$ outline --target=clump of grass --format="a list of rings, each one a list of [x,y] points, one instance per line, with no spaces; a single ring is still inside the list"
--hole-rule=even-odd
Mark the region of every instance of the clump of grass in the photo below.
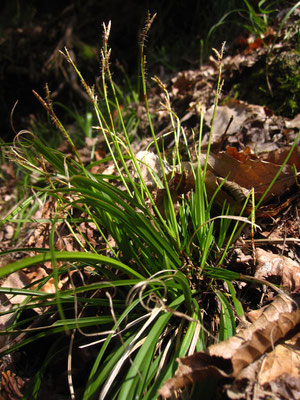
[[[34,134],[26,132],[18,136],[19,143],[12,148],[15,160],[31,173],[35,173],[38,184],[33,185],[34,195],[24,202],[28,206],[36,199],[52,198],[55,205],[55,216],[44,222],[50,225],[49,249],[35,248],[36,255],[3,266],[0,271],[0,277],[46,262],[51,262],[53,272],[22,289],[0,288],[1,293],[24,296],[24,301],[4,312],[10,315],[12,322],[0,334],[8,336],[8,344],[1,349],[1,357],[40,339],[56,338],[46,354],[44,361],[28,385],[24,399],[38,399],[42,383],[53,360],[59,352],[65,351],[70,397],[76,399],[78,387],[72,372],[73,358],[78,357],[78,350],[92,346],[95,350],[81,395],[81,399],[155,399],[159,388],[174,372],[177,357],[181,357],[203,349],[212,342],[225,339],[235,333],[236,319],[244,313],[231,281],[241,278],[238,274],[225,269],[222,265],[242,217],[238,217],[233,229],[226,219],[230,214],[230,208],[224,205],[219,228],[215,230],[215,220],[211,214],[214,197],[208,198],[205,183],[205,177],[209,148],[203,168],[201,161],[201,143],[203,116],[195,153],[198,166],[194,169],[195,189],[188,195],[181,195],[178,209],[174,204],[164,161],[151,121],[146,87],[145,68],[145,39],[155,16],[148,16],[141,40],[141,65],[142,87],[152,138],[162,173],[161,182],[166,192],[162,209],[158,206],[153,193],[145,182],[141,169],[142,163],[135,157],[110,70],[110,50],[108,46],[110,24],[104,26],[104,41],[101,53],[102,61],[101,73],[103,98],[106,109],[102,110],[94,90],[87,84],[71,58],[67,48],[63,54],[67,61],[72,65],[92,103],[97,120],[98,130],[103,136],[116,171],[115,175],[92,174],[91,169],[97,162],[85,164],[82,160],[74,142],[56,115],[51,103],[49,88],[46,89],[46,99],[35,93],[57,128],[72,147],[74,157],[67,157],[58,150],[51,148]],[[55,247],[57,225],[65,223],[76,238],[78,231],[82,236],[81,251],[58,251]],[[172,111],[166,90],[165,107],[169,110],[175,141],[174,156],[178,170],[182,167],[178,144],[181,140],[189,146],[178,118]],[[105,246],[104,252],[96,249],[78,228],[81,221],[94,224]],[[220,306],[219,315],[208,315],[204,309],[208,292]],[[217,53],[219,65],[219,76],[215,105],[216,109],[221,88],[222,52]],[[111,104],[115,104],[122,132],[116,129]],[[55,293],[48,293],[42,290],[50,279],[54,281]],[[19,205],[4,221],[16,222]],[[60,348],[61,333],[70,339],[68,347]],[[69,287],[65,290],[61,290],[61,280],[69,275]],[[26,311],[40,309],[41,316],[26,316]],[[192,159],[191,151],[187,146],[187,152]],[[114,101],[109,101],[109,90]],[[212,318],[219,323],[212,325]],[[157,79],[163,90],[165,86]]]

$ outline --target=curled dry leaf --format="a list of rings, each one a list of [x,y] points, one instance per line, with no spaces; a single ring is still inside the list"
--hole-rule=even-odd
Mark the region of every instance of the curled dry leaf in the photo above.
[[[211,153],[208,157],[207,162],[207,173],[205,179],[208,195],[212,196],[218,187],[226,179],[216,197],[216,202],[222,206],[225,200],[232,205],[238,205],[238,210],[244,203],[246,197],[251,189],[254,188],[256,202],[260,199],[265,192],[280,168],[280,166],[260,159],[251,155],[247,152],[242,154],[235,152],[231,149],[229,154],[220,151],[217,155]],[[141,151],[136,156],[140,163],[142,177],[149,188],[154,188],[158,181],[162,179],[162,173],[159,158],[154,153],[146,151]],[[174,172],[174,176],[179,185],[176,186],[177,194],[186,192],[192,189],[195,185],[194,178],[194,172],[197,167],[197,162],[192,165],[188,162],[183,162],[181,173],[178,166]],[[279,197],[295,183],[295,179],[291,165],[286,165],[269,192],[263,201],[269,200],[273,197]],[[166,175],[171,175],[172,168],[165,160],[163,163]],[[200,156],[200,162],[202,169],[206,161],[206,155],[205,153]],[[183,187],[185,181],[187,184],[188,188]],[[172,180],[169,185],[174,183]]]
[[[299,374],[300,366],[300,350],[299,346],[300,334],[296,333],[291,339],[286,340],[282,343],[277,344],[271,352],[266,354],[263,359],[259,359],[240,372],[232,384],[225,386],[228,398],[235,400],[251,400],[255,398],[262,400],[268,398],[284,400],[298,400],[300,397],[300,378]]]
[[[215,198],[215,203],[222,207],[226,199],[226,204],[229,204],[235,208],[236,213],[240,213],[243,206],[250,191],[242,187],[238,184],[234,182],[221,178],[217,178],[212,172],[208,170],[205,177],[205,183],[208,196],[211,197],[216,193]],[[249,201],[245,210],[245,212],[249,214],[252,208],[251,205],[251,201]],[[219,187],[221,187],[218,192],[216,192]]]
[[[281,281],[281,285],[287,288],[291,291],[300,292],[300,267],[298,263],[289,258],[282,255],[274,254],[268,251],[258,248],[257,247],[256,252],[257,267],[256,268],[255,277],[261,279],[270,278],[274,278],[279,277]]]
[[[299,379],[300,363],[300,349],[299,345],[300,337],[300,332],[290,339],[286,341],[282,344],[278,344],[273,351],[266,355],[264,359],[262,364],[261,369],[259,376],[259,382],[262,386],[275,382],[285,374],[289,375],[291,377]]]
[[[243,205],[246,197],[251,189],[254,188],[255,197],[256,201],[260,200],[280,168],[280,166],[246,154],[235,153],[231,151],[231,153],[220,152],[216,155],[211,153],[208,157],[207,172],[205,179],[208,194],[212,195],[216,189],[222,182],[222,180],[227,179],[216,199],[216,201],[222,205],[226,199],[232,205],[238,204],[239,206]],[[264,198],[264,202],[269,201],[272,197],[278,198],[290,188],[295,182],[295,178],[292,169],[291,165],[286,165],[273,185],[270,191]],[[192,169],[190,163],[183,163],[183,168],[187,176],[193,176]],[[206,155],[202,154],[200,162],[203,169],[205,163]],[[197,163],[193,163],[194,171],[197,167]]]
[[[224,152],[221,152],[216,155],[211,154],[209,155],[208,164],[209,169],[218,177],[227,178],[227,180],[235,183],[246,189],[250,189],[254,188],[256,200],[259,200],[266,190],[279,170],[281,166],[258,159],[247,158],[242,162]],[[266,197],[265,202],[271,198],[280,196],[295,183],[295,178],[291,166],[286,165],[274,184],[271,190]]]
[[[236,378],[244,369],[270,349],[281,339],[282,339],[300,323],[300,299],[298,295],[293,298],[277,296],[273,302],[267,307],[262,315],[252,324],[247,328],[239,331],[238,335],[232,337],[220,343],[210,346],[204,351],[185,357],[178,359],[179,366],[174,376],[163,385],[159,392],[164,397],[169,398],[176,389],[182,388],[192,383],[203,380],[209,377],[226,378]]]
[[[249,194],[248,190],[233,182],[225,180],[222,178],[218,178],[208,169],[205,176],[205,183],[208,196],[210,199],[214,194],[214,203],[218,205],[221,209],[225,201],[233,207],[237,213],[240,213],[246,199]],[[185,194],[195,188],[195,179],[189,165],[189,169],[184,169],[182,173],[175,172],[173,178],[169,179],[168,183],[173,203],[175,204],[180,194]],[[157,191],[156,200],[156,204],[161,213],[163,213],[164,205],[164,201],[163,200],[166,195],[166,189],[161,189]],[[252,210],[251,201],[249,201],[246,208],[245,207],[244,212],[249,214]]]

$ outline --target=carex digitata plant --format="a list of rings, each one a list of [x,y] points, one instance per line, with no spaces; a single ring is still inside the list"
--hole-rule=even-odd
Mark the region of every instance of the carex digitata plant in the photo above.
[[[84,162],[71,137],[55,113],[47,86],[45,99],[34,93],[72,149],[72,157],[50,147],[33,132],[22,131],[16,138],[10,152],[13,159],[32,177],[31,194],[3,219],[2,223],[46,224],[49,229],[48,246],[17,249],[30,255],[0,268],[0,278],[25,268],[29,269],[46,263],[48,274],[21,289],[0,287],[1,294],[22,295],[22,300],[1,312],[9,321],[0,333],[6,340],[0,350],[2,357],[15,352],[37,341],[52,338],[52,342],[26,388],[24,399],[37,399],[51,366],[58,356],[65,360],[66,378],[71,399],[156,399],[159,387],[176,371],[176,358],[202,350],[209,344],[235,334],[235,320],[244,313],[242,307],[236,296],[232,282],[241,276],[223,267],[223,262],[242,222],[252,222],[242,215],[247,199],[240,214],[231,222],[232,209],[225,204],[219,216],[211,216],[215,195],[208,196],[205,179],[211,140],[205,153],[201,151],[203,117],[201,113],[200,130],[193,146],[189,145],[179,119],[172,109],[166,87],[158,78],[154,78],[166,97],[162,106],[169,113],[174,141],[171,170],[167,170],[165,157],[155,133],[148,101],[146,79],[145,41],[155,16],[148,15],[140,43],[140,61],[141,83],[152,143],[160,166],[161,176],[146,165],[163,196],[162,205],[157,202],[157,191],[150,188],[143,173],[144,161],[137,158],[131,143],[131,133],[127,130],[110,67],[111,51],[108,44],[111,24],[104,25],[103,46],[101,52],[101,77],[103,97],[100,102],[94,89],[88,85],[73,61],[67,48],[62,54],[75,70],[92,104],[96,118],[97,134],[103,136],[108,156],[104,160]],[[189,193],[179,194],[175,202],[170,183],[183,169],[179,143],[186,146],[195,185]],[[77,251],[57,250],[58,227],[64,225],[78,244]],[[32,220],[37,204],[42,207],[49,200],[54,208],[50,218]],[[80,227],[82,222],[92,224],[102,246],[95,245]],[[219,65],[219,73],[215,101],[216,109],[222,85],[222,49],[220,53],[215,51]],[[82,364],[80,386],[72,367],[88,353],[88,364]],[[115,166],[111,175],[92,172],[94,167],[106,163]],[[212,309],[212,315],[205,308],[209,296],[221,307]],[[118,130],[115,125],[114,113],[118,113]],[[51,281],[54,289],[51,293],[46,287]]]

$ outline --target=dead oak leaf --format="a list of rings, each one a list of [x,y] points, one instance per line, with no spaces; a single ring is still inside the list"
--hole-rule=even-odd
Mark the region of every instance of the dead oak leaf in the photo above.
[[[290,150],[290,148],[288,147],[284,147],[270,152],[264,153],[261,154],[261,158],[265,160],[266,161],[279,165],[283,164]],[[295,165],[296,168],[299,173],[300,169],[300,146],[296,146],[293,150],[289,159],[287,163],[292,166]]]
[[[281,255],[271,253],[260,248],[256,248],[256,256],[257,264],[256,268],[255,277],[261,279],[276,278],[280,278],[281,285],[287,288],[291,291],[300,291],[300,268],[299,264],[288,257]]]
[[[250,400],[254,398],[264,399],[268,398],[286,400],[298,400],[300,397],[300,378],[299,374],[300,366],[300,361],[299,332],[290,339],[276,345],[273,350],[251,364],[238,375],[232,383],[225,385],[228,398],[235,400]]]
[[[264,121],[266,118],[266,111],[263,106],[253,105],[249,104],[240,100],[231,99],[224,105],[220,105],[216,110],[211,139],[213,143],[218,143],[223,135],[224,132],[230,121],[231,121],[227,131],[227,135],[232,135],[240,131],[244,123],[251,117],[255,116],[256,119]],[[208,126],[211,127],[211,123],[214,112],[214,106],[211,106],[206,112],[204,116],[205,121]]]
[[[189,356],[178,359],[179,367],[175,374],[172,378],[165,382],[159,391],[160,395],[169,398],[176,389],[182,388],[192,383],[203,380],[209,377],[226,378],[236,378],[243,370],[260,357],[281,339],[294,329],[300,322],[300,298],[296,296],[292,299],[288,297],[277,296],[273,302],[269,305],[258,319],[248,327],[239,331],[238,335],[232,337],[215,345],[209,346],[205,351],[199,352]]]
[[[209,196],[212,196],[222,183],[221,192],[217,194],[217,201],[222,206],[225,200],[233,205],[242,206],[250,190],[254,189],[256,201],[260,200],[279,171],[280,166],[260,159],[247,152],[241,155],[231,150],[229,154],[221,152],[215,155],[211,153],[208,156],[204,153],[200,155],[200,164],[202,169],[207,164],[207,172],[205,178],[205,182]],[[151,189],[161,184],[163,174],[160,161],[157,155],[151,152],[146,151],[142,151],[137,154],[137,158],[140,162],[140,169],[141,177],[147,186]],[[198,165],[198,161],[192,164],[188,162],[183,162],[180,166],[176,166],[174,172],[169,163],[163,160],[163,167],[168,178],[173,175],[176,181],[175,190],[178,194],[185,193],[193,188],[195,184],[194,175]],[[295,178],[291,165],[286,165],[280,173],[268,194],[264,197],[264,202],[269,200],[274,197],[278,198],[295,183]],[[188,188],[184,188],[184,182],[188,183]],[[174,183],[169,180],[169,188]]]
[[[256,200],[259,200],[265,192],[279,170],[281,166],[259,159],[254,159],[248,158],[241,162],[237,159],[223,152],[221,152],[216,155],[210,154],[208,158],[208,168],[218,177],[226,178],[230,181],[234,182],[244,188],[249,190],[254,188]],[[266,201],[273,197],[279,197],[295,183],[295,178],[291,166],[286,165],[271,188],[264,201]]]
[[[299,378],[300,364],[300,348],[299,344],[300,340],[300,332],[290,339],[281,344],[275,346],[274,350],[268,354],[264,358],[259,376],[259,383],[262,385],[267,385],[271,382],[278,380],[284,373],[289,375],[290,377]]]

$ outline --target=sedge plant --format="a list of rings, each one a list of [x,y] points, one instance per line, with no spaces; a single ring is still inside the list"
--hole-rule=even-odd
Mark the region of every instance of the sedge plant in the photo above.
[[[169,175],[165,169],[165,160],[151,121],[147,93],[145,73],[145,40],[154,18],[149,15],[141,39],[141,67],[142,87],[152,140],[162,173],[160,183],[164,189],[163,208],[158,205],[153,192],[146,183],[141,169],[143,162],[137,158],[133,150],[110,69],[110,51],[108,44],[110,25],[104,26],[104,41],[101,54],[102,60],[101,76],[104,110],[100,108],[97,96],[92,88],[88,86],[65,48],[64,57],[73,67],[91,101],[97,120],[97,132],[103,135],[109,155],[106,159],[89,163],[83,162],[69,134],[57,117],[52,106],[48,88],[45,100],[35,94],[49,114],[55,125],[73,150],[73,157],[67,156],[56,149],[51,148],[33,133],[21,132],[10,154],[28,173],[37,175],[31,187],[32,193],[24,202],[27,211],[36,198],[44,202],[45,197],[53,202],[54,212],[52,217],[34,222],[48,224],[50,231],[48,248],[21,248],[22,253],[36,254],[5,265],[0,270],[1,278],[25,268],[29,269],[42,264],[52,265],[47,276],[40,278],[21,289],[1,286],[0,293],[11,296],[22,295],[23,300],[0,312],[8,317],[8,323],[0,332],[7,340],[0,350],[2,357],[43,339],[54,338],[40,366],[25,389],[24,399],[37,399],[52,362],[59,355],[64,354],[70,399],[156,399],[162,383],[173,375],[177,365],[175,359],[204,349],[210,344],[234,335],[237,318],[244,313],[232,282],[241,279],[240,275],[223,267],[223,262],[241,222],[254,223],[241,215],[233,216],[229,206],[223,206],[223,215],[211,216],[215,196],[209,198],[206,191],[205,176],[210,148],[204,155],[201,149],[203,114],[195,153],[196,167],[192,169],[196,187],[189,195],[181,194],[175,203],[169,185]],[[164,107],[169,111],[174,135],[173,174],[183,168],[178,142],[185,142],[192,166],[193,156],[178,117],[173,113],[166,91]],[[56,250],[58,230],[63,224],[75,238],[81,237],[78,251]],[[85,383],[79,387],[73,368],[74,361],[85,349],[93,349],[88,369],[84,369]],[[23,216],[21,204],[2,221],[16,224],[32,221],[32,211]],[[204,307],[204,297],[210,292],[220,306],[219,316],[208,315]],[[102,240],[98,248],[80,228],[82,223],[91,224]],[[110,175],[92,172],[92,167],[108,161],[114,165],[115,172]],[[219,68],[215,105],[216,109],[221,88],[222,52],[217,53]],[[121,131],[116,130],[112,107],[114,103],[118,114]],[[210,328],[212,317],[219,322],[217,329]],[[54,293],[47,291],[46,285],[54,281]],[[235,218],[234,229],[227,221]],[[39,310],[38,314],[28,314],[28,310]],[[216,230],[215,223],[217,219],[222,221]]]

